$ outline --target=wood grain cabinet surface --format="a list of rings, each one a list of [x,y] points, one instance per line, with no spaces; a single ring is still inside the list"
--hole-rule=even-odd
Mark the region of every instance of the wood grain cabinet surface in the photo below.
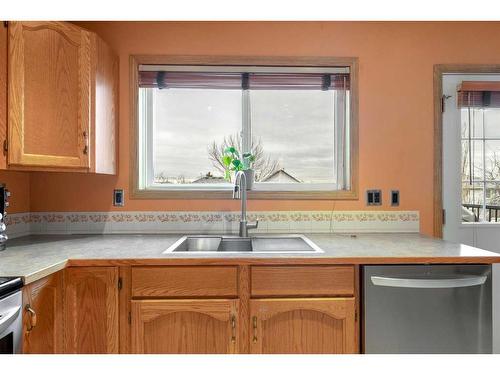
[[[89,168],[88,136],[90,128],[91,53],[90,32],[65,22],[10,22],[9,30],[9,164],[35,166],[85,168]]]
[[[118,267],[70,267],[65,270],[65,286],[64,290],[65,302],[64,324],[65,328],[65,345],[67,353],[119,353],[119,326],[118,313],[119,309],[118,288]]]
[[[23,292],[23,353],[30,354],[52,354],[63,353],[63,273],[62,271],[46,277],[24,287]]]
[[[177,354],[223,354],[236,353],[238,346],[238,310],[239,300],[207,299],[198,300],[146,300],[132,301],[132,352],[144,354],[158,353]]]
[[[10,169],[31,170],[62,170],[114,174],[116,170],[116,143],[118,60],[106,44],[95,34],[67,22],[23,22],[8,23],[8,121],[7,125],[8,165]]]
[[[97,34],[91,33],[91,60],[92,64],[91,97],[92,111],[91,109],[90,154],[90,171],[95,173],[108,174],[116,174],[118,161],[117,162],[118,113],[118,97],[119,69],[118,57],[104,41]]]
[[[5,169],[7,166],[7,156],[2,142],[6,142],[7,130],[7,77],[8,55],[8,29],[4,26],[0,25],[0,143],[1,149],[0,156],[0,169]]]
[[[278,298],[276,299],[258,299],[250,301],[251,328],[250,333],[250,349],[252,353],[277,354],[323,354],[327,353],[338,354],[357,353],[355,319],[355,303],[354,298],[298,298],[294,299]]]
[[[349,296],[354,294],[355,284],[355,274],[353,266],[344,266],[315,265],[311,266],[252,266],[251,271],[251,295],[258,297],[285,296]]]
[[[217,297],[221,298],[236,297],[238,292],[238,283],[237,279],[238,273],[237,267],[231,266],[170,266],[165,267],[133,267],[132,272],[132,296],[137,297]]]
[[[296,268],[275,266],[267,268],[254,268],[259,272],[251,273],[251,266],[168,266],[160,267],[100,266],[96,267],[74,266],[28,285],[23,290],[24,306],[24,353],[132,353],[199,354],[262,353],[271,354],[294,353],[359,353],[359,323],[357,317],[358,282],[351,284],[353,277],[349,269],[358,275],[358,269],[346,267],[321,268],[302,266]],[[288,286],[278,289],[278,282],[286,275],[292,277],[292,271],[297,271],[296,292]],[[251,293],[252,275],[259,279],[256,284],[263,294],[276,296],[255,297]],[[314,288],[314,281],[323,280],[317,292]],[[340,291],[346,295],[317,296]],[[327,280],[329,275],[335,277],[339,285]],[[266,290],[264,280],[273,281]],[[271,269],[276,271],[276,277],[272,278]]]

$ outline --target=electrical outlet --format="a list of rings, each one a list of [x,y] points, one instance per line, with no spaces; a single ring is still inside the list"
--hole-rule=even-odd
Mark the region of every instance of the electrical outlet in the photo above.
[[[123,207],[124,205],[124,190],[122,189],[114,189],[113,194],[113,205]]]
[[[369,206],[381,205],[382,203],[382,193],[380,189],[373,189],[371,190],[367,190],[366,195],[366,204]]]
[[[400,195],[399,190],[391,190],[391,206],[399,206],[400,199]]]

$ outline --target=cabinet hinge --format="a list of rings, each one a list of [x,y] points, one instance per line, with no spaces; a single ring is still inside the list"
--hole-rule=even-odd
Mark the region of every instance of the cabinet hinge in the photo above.
[[[123,285],[122,284],[122,279],[120,276],[118,279],[118,290],[121,290]]]
[[[8,143],[6,138],[3,142],[3,150],[5,154],[7,153],[8,149]]]
[[[3,21],[3,24],[6,29],[8,26],[8,21]]]
[[[442,211],[442,225],[445,225],[446,219],[446,211],[444,208]]]
[[[131,324],[131,312],[129,312],[128,315],[128,323]]]

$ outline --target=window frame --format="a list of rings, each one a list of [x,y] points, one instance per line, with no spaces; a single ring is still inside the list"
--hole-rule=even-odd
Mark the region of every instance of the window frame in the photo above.
[[[312,199],[353,200],[358,199],[358,59],[350,57],[265,57],[243,56],[188,56],[166,55],[130,55],[130,62],[130,148],[130,172],[131,199],[232,199],[231,188],[203,186],[202,190],[196,186],[177,189],[141,189],[139,171],[140,153],[142,146],[139,141],[140,119],[144,114],[139,113],[139,93],[138,78],[140,65],[162,65],[232,67],[252,66],[258,68],[259,66],[284,68],[288,67],[293,68],[304,67],[332,69],[330,68],[348,67],[350,74],[350,86],[349,99],[350,103],[349,124],[350,141],[349,146],[349,173],[350,181],[348,190],[319,190],[313,186],[304,190],[285,190],[280,186],[266,187],[266,190],[250,190],[247,198],[252,199],[308,200]]]

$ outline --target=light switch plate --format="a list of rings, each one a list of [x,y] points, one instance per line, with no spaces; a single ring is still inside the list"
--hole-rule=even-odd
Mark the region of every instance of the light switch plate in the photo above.
[[[391,206],[399,206],[400,198],[399,190],[391,190]]]
[[[113,194],[113,205],[116,206],[123,207],[124,205],[124,190],[122,189],[114,189]]]

